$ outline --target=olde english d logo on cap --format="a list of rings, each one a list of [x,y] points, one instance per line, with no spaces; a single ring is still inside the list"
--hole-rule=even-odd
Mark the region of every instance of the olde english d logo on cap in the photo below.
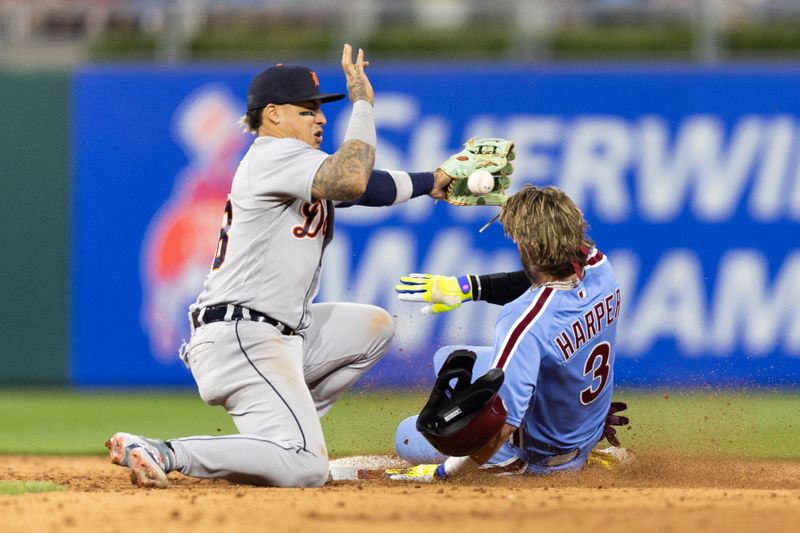
[[[313,70],[309,70],[311,77],[316,88],[319,89],[319,82],[318,78],[316,74]]]

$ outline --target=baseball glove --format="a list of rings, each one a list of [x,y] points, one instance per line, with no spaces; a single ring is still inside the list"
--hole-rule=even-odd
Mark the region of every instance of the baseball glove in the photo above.
[[[515,155],[513,142],[500,138],[471,138],[465,144],[463,150],[453,155],[440,165],[441,169],[454,179],[450,183],[445,200],[453,205],[492,205],[499,206],[504,204],[507,198],[506,191],[511,183],[509,176],[513,173],[513,165],[509,162],[514,159]],[[490,192],[480,195],[473,194],[468,187],[468,178],[475,170],[484,169],[494,176],[495,185]]]

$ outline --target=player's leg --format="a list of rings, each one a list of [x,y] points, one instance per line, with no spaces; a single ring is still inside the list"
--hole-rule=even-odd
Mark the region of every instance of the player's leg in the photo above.
[[[282,336],[270,325],[246,321],[209,324],[197,331],[187,355],[202,398],[211,405],[223,405],[241,433],[237,435],[189,437],[168,441],[175,454],[177,470],[187,475],[206,478],[223,478],[238,482],[276,486],[320,486],[327,480],[328,470],[327,450],[315,407],[304,380],[302,370],[302,338],[295,336]]]
[[[399,457],[412,464],[435,464],[444,462],[449,457],[441,453],[432,446],[416,428],[417,414],[400,422],[396,430],[395,439],[395,447]],[[514,446],[506,442],[487,462],[486,466],[504,465],[518,457]]]
[[[395,448],[400,458],[413,464],[435,464],[443,462],[448,457],[437,450],[430,444],[416,428],[416,422],[419,415],[415,415],[405,419],[399,423],[395,435]]]
[[[311,305],[312,324],[305,333],[306,342],[303,366],[306,381],[313,397],[319,416],[324,415],[341,395],[355,383],[387,350],[394,335],[394,323],[392,317],[384,310],[375,306],[351,303],[325,303]]]
[[[567,454],[563,457],[538,459],[532,458],[532,462],[527,466],[526,473],[542,475],[550,474],[558,472],[573,472],[580,471],[585,465],[593,447],[590,445],[585,447],[576,449],[573,453]]]

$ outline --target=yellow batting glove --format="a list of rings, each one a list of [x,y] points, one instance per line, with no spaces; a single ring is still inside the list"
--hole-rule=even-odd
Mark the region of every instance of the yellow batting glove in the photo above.
[[[443,464],[424,464],[404,469],[391,469],[385,470],[385,474],[390,480],[395,481],[430,482],[441,480],[445,478],[444,468]]]
[[[400,278],[400,283],[394,287],[400,300],[414,302],[425,302],[430,303],[420,311],[426,315],[449,311],[460,306],[462,302],[473,300],[472,286],[468,275],[458,277],[413,273]]]

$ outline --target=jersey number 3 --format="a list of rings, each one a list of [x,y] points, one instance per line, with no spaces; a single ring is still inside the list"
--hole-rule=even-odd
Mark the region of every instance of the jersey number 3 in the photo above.
[[[231,227],[233,215],[231,198],[228,197],[225,207],[218,243],[215,256],[213,263],[213,270],[217,270],[221,267],[225,260],[228,245],[229,237],[228,233]]]
[[[610,344],[607,342],[602,342],[593,348],[589,356],[587,357],[584,369],[584,376],[592,374],[592,382],[589,387],[582,390],[580,394],[580,400],[583,405],[588,405],[597,399],[608,383],[610,368]],[[600,380],[595,389],[593,386],[595,380]]]

